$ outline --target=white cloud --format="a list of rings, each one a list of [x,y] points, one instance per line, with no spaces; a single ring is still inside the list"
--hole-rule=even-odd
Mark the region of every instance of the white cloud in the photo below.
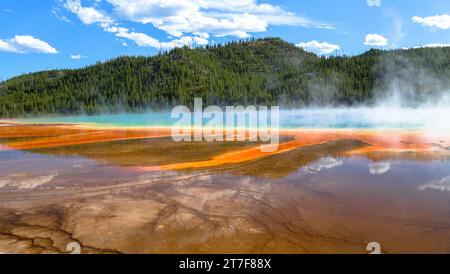
[[[196,37],[184,36],[179,39],[176,39],[169,42],[162,42],[161,44],[161,48],[168,49],[176,47],[189,46],[191,46],[195,44],[200,45],[204,45],[208,44],[208,40],[200,37]]]
[[[427,48],[441,48],[450,47],[450,43],[428,43],[423,45],[411,47],[414,49]],[[403,51],[404,50],[412,49],[410,47],[402,47]]]
[[[17,35],[13,38],[8,40],[0,40],[0,51],[8,52],[21,53],[31,53],[29,52],[40,53],[55,54],[59,52],[53,47],[48,44],[48,43],[28,35]]]
[[[450,28],[450,15],[444,14],[443,15],[439,15],[427,17],[422,17],[416,16],[412,17],[412,21],[416,23],[422,24],[423,26],[435,28],[444,29],[446,30]]]
[[[387,46],[388,44],[388,39],[378,34],[367,34],[365,38],[364,45],[371,46]]]
[[[126,28],[107,25],[104,29],[105,31],[114,33],[118,37],[128,39],[134,41],[138,46],[145,47],[151,47],[159,49],[169,49],[177,47],[190,46],[190,47],[195,44],[200,45],[204,45],[208,44],[208,40],[203,38],[199,37],[184,36],[177,39],[174,39],[168,42],[162,42],[157,39],[150,36],[144,33],[133,32]]]
[[[51,12],[55,18],[56,18],[60,21],[68,23],[71,23],[71,21],[64,15],[59,14],[61,13],[61,12],[59,8],[53,7],[51,10]]]
[[[366,1],[368,6],[372,7],[377,6],[377,7],[381,6],[381,0],[368,0]]]
[[[134,41],[138,45],[144,47],[150,47],[162,49],[171,49],[177,47],[189,46],[190,47],[196,44],[200,45],[204,45],[208,44],[208,40],[202,38],[196,37],[184,36],[177,39],[172,40],[168,42],[161,42],[154,38],[147,35],[143,33],[126,32],[116,34],[119,37],[126,38]]]
[[[77,54],[75,55],[70,55],[70,58],[74,60],[78,60],[83,59],[88,57],[83,55]]]
[[[151,23],[157,28],[165,31],[171,35],[179,37],[187,33],[200,32],[208,33],[218,36],[238,35],[238,37],[247,37],[249,32],[263,32],[267,30],[268,25],[295,25],[309,27],[331,27],[325,24],[317,23],[276,6],[269,4],[260,4],[255,0],[230,0],[226,1],[216,0],[194,0],[190,1],[168,0],[107,0],[113,7],[118,18],[146,24]]]
[[[120,27],[119,23],[115,22],[111,17],[103,13],[92,7],[83,7],[80,0],[68,0],[65,5],[68,10],[75,13],[84,24],[96,24],[101,27],[107,32],[113,33],[118,37],[127,39],[135,42],[138,46],[145,47],[151,47],[161,49],[170,49],[176,47],[181,47],[185,45],[191,46],[195,44],[204,45],[208,43],[208,40],[200,37],[195,37],[183,36],[168,42],[160,42],[159,40],[144,33],[136,32],[124,27]]]
[[[113,21],[108,17],[108,16],[92,7],[83,7],[81,4],[81,0],[68,0],[65,4],[66,9],[67,9],[77,15],[83,23],[87,24],[100,23],[109,23]]]
[[[22,52],[30,52],[47,53],[54,54],[58,53],[56,49],[48,44],[48,43],[38,39],[31,36],[25,35],[24,36],[20,35],[16,35],[13,41],[14,41],[15,46]]]
[[[106,31],[114,33],[119,37],[135,41],[137,45],[164,48],[189,44],[207,45],[207,39],[212,35],[217,37],[232,36],[242,38],[249,37],[250,33],[265,32],[269,25],[285,25],[323,28],[333,28],[330,25],[314,22],[304,17],[285,10],[278,6],[267,4],[260,4],[255,0],[231,0],[227,1],[211,0],[193,0],[189,1],[175,0],[106,0],[112,7],[112,11],[108,13],[97,8],[98,5],[87,7],[83,7],[80,0],[66,0],[65,7],[78,16],[84,24],[98,24]],[[144,24],[151,24],[156,28],[165,32],[177,39],[167,42],[161,42],[149,35],[125,28],[119,27],[121,21],[129,21]]]
[[[319,42],[315,40],[308,42],[303,42],[295,45],[298,47],[300,47],[308,51],[313,52],[317,54],[329,54],[338,50],[340,50],[340,46],[338,45],[331,44],[326,42]]]
[[[129,39],[135,42],[138,46],[160,48],[160,42],[156,39],[147,35],[148,34],[141,33],[131,32],[127,31],[120,31],[116,33],[116,36],[123,38]]]
[[[0,52],[19,52],[13,45],[13,43],[6,41],[4,41],[0,39]]]
[[[421,46],[413,47],[416,48],[435,48],[446,47],[450,47],[450,44],[440,43],[428,43],[430,44],[426,44]]]

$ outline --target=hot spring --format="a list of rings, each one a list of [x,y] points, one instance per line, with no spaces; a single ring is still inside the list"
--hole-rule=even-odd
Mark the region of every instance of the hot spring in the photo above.
[[[429,131],[450,132],[450,121],[446,118],[450,117],[450,108],[433,108],[428,108],[328,108],[304,109],[280,110],[280,129],[303,129],[307,128],[328,129],[381,129],[404,130],[420,130]],[[150,112],[146,113],[138,113],[106,114],[90,116],[86,115],[74,116],[59,116],[19,119],[14,119],[14,122],[48,124],[60,123],[77,124],[92,124],[97,126],[114,127],[170,127],[177,119],[171,118],[171,112]]]

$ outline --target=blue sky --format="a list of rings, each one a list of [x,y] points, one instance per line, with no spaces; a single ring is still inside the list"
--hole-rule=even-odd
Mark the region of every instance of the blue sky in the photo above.
[[[422,46],[450,46],[450,1],[444,0],[263,0],[108,0],[0,0],[0,81],[20,74],[48,69],[81,67],[122,55],[152,55],[160,51],[183,45],[200,46],[249,37],[277,36],[318,54],[359,54],[371,48],[406,48]]]

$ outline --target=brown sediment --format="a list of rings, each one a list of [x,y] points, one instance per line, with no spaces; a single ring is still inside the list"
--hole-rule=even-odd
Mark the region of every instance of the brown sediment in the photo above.
[[[347,155],[367,155],[379,152],[394,153],[412,152],[425,154],[438,152],[438,155],[448,156],[450,152],[445,148],[450,147],[450,137],[440,134],[394,130],[370,130],[362,129],[354,130],[344,129],[340,130],[332,129],[301,129],[297,130],[281,130],[280,135],[288,140],[280,143],[273,152],[263,152],[260,146],[271,146],[267,144],[255,143],[253,147],[245,147],[236,144],[234,151],[229,147],[225,150],[219,150],[217,154],[210,153],[206,159],[189,159],[182,162],[167,161],[167,163],[151,163],[150,167],[142,163],[136,163],[136,170],[142,171],[163,170],[178,170],[204,168],[208,168],[226,165],[243,163],[273,155],[282,154],[296,149],[319,144],[323,144],[340,140],[353,140],[362,142],[368,145],[362,148],[357,148],[347,151]],[[10,141],[3,142],[2,150],[8,149],[31,150],[72,146],[105,142],[157,138],[168,138],[171,134],[171,128],[102,128],[86,125],[43,125],[9,124],[9,126],[0,127],[0,137]],[[18,140],[13,138],[25,138],[34,137],[27,140]]]
[[[434,201],[427,204],[416,190],[410,188],[406,191],[399,186],[381,183],[377,178],[370,177],[364,182],[357,180],[347,182],[345,178],[314,177],[307,181],[270,181],[241,177],[205,174],[161,176],[157,177],[136,177],[131,174],[119,183],[111,183],[100,186],[85,184],[75,187],[58,189],[54,188],[38,189],[16,192],[0,192],[0,251],[14,253],[65,253],[67,243],[78,242],[85,253],[366,253],[366,243],[373,241],[380,242],[384,253],[445,253],[449,251],[448,247],[450,222],[445,197],[437,197],[429,193],[426,201]],[[65,186],[64,177],[54,184]],[[392,189],[404,194],[397,197]],[[87,175],[79,174],[79,180]]]
[[[63,156],[77,156],[95,160],[117,166],[128,167],[162,165],[194,161],[202,161],[210,159],[215,156],[226,153],[255,147],[255,143],[250,142],[175,142],[169,137],[164,138],[158,138],[127,140],[105,142],[55,147],[33,149],[25,150],[32,152],[41,154]]]
[[[253,147],[248,149],[229,152],[213,157],[211,160],[192,162],[165,165],[154,167],[140,167],[136,169],[142,171],[161,170],[177,170],[197,168],[205,168],[223,165],[226,164],[233,164],[245,162],[259,158],[272,155],[283,153],[291,150],[297,148],[297,141],[291,141],[280,144],[277,149],[272,152],[262,152],[260,146]]]
[[[64,253],[69,242],[78,242],[86,253],[366,253],[366,243],[375,241],[381,244],[384,253],[448,253],[450,248],[448,193],[418,190],[418,186],[444,176],[448,173],[432,174],[422,163],[397,169],[386,178],[370,175],[367,158],[355,157],[357,165],[342,164],[341,157],[364,155],[373,160],[418,158],[430,160],[448,156],[449,137],[418,132],[362,130],[281,130],[282,141],[277,152],[269,153],[261,152],[259,143],[220,143],[174,142],[168,137],[161,138],[169,129],[106,129],[61,125],[11,125],[0,129],[4,147],[34,152],[32,158],[27,155],[0,158],[0,238],[0,252],[21,253]],[[311,169],[311,164],[326,156],[333,158],[340,166],[322,173],[317,171],[312,177],[299,166]],[[144,173],[134,172],[141,164],[145,169],[194,169],[192,173],[166,171]],[[47,155],[74,155],[82,157],[48,157]],[[228,172],[213,172],[222,168]]]
[[[279,132],[281,135],[290,136],[296,139],[279,145],[277,150],[272,152],[262,152],[260,146],[248,149],[231,152],[216,156],[209,160],[205,161],[188,162],[158,166],[143,167],[137,169],[144,171],[157,170],[178,170],[214,167],[229,164],[233,164],[242,163],[269,156],[285,153],[296,149],[319,144],[323,144],[340,140],[353,140],[362,142],[368,145],[362,148],[358,148],[347,152],[350,155],[366,154],[376,152],[381,152],[402,153],[406,152],[427,153],[434,153],[438,150],[438,155],[445,156],[449,156],[450,152],[443,147],[450,145],[450,139],[442,140],[442,136],[426,134],[419,132],[386,131],[368,130],[291,130]]]

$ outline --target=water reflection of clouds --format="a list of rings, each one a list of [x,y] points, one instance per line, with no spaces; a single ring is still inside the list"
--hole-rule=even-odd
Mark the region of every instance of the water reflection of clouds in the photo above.
[[[446,191],[450,191],[450,176],[446,177],[445,177],[439,180],[435,180],[426,184],[419,186],[418,189],[423,191],[424,190],[430,190],[428,189],[435,190]]]
[[[369,164],[369,170],[370,174],[375,175],[381,175],[387,173],[391,168],[391,163],[389,162],[376,162],[378,163],[373,163]]]
[[[57,173],[53,174],[52,174],[40,176],[30,177],[25,174],[25,175],[20,174],[16,176],[9,176],[12,178],[4,179],[0,179],[0,188],[7,187],[13,187],[19,190],[32,189],[33,189],[40,186],[50,182],[51,181],[57,176]],[[16,177],[18,178],[13,178]]]
[[[313,163],[305,167],[305,170],[313,172],[319,172],[323,170],[324,169],[331,169],[335,167],[341,166],[343,163],[344,162],[340,159],[338,159],[331,157],[324,157]]]

